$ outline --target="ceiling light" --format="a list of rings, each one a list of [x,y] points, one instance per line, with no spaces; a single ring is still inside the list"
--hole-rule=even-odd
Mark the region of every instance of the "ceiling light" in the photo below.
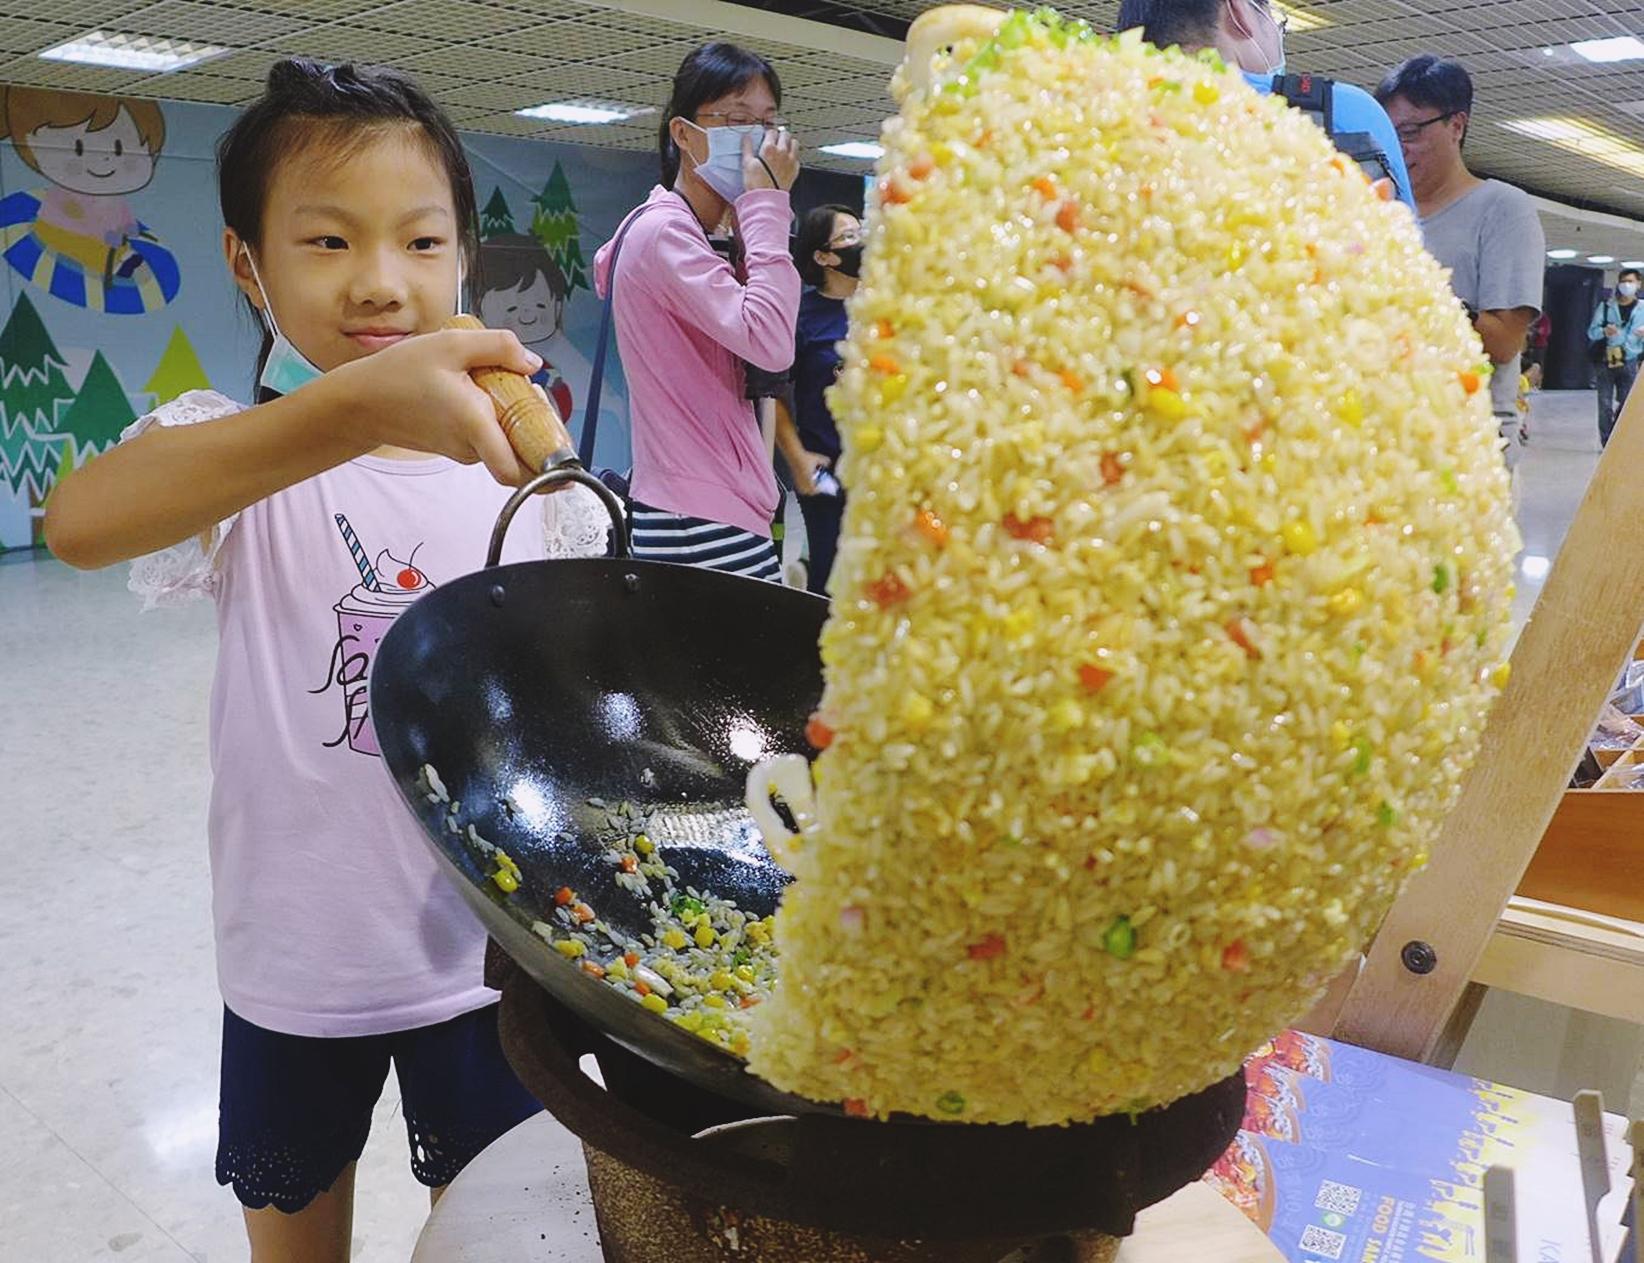
[[[41,51],[36,56],[43,59],[164,74],[197,65],[229,52],[225,47],[187,41],[96,30]]]
[[[1591,62],[1608,63],[1640,59],[1644,59],[1644,42],[1632,35],[1575,42],[1569,45],[1571,51]]]
[[[1560,116],[1519,119],[1503,122],[1501,126],[1518,134],[1545,141],[1583,157],[1611,166],[1644,178],[1644,150],[1617,134],[1581,118]]]
[[[1313,9],[1283,0],[1275,0],[1272,7],[1282,13],[1288,20],[1287,25],[1289,30],[1303,32],[1322,28],[1333,24],[1330,19]]]
[[[877,160],[885,152],[880,144],[868,142],[850,141],[821,147],[821,152],[842,157],[865,160]]]
[[[640,111],[612,104],[591,102],[557,101],[515,110],[517,116],[538,120],[581,125],[614,123],[631,117]]]
[[[1590,255],[1587,260],[1589,263],[1598,264],[1610,264],[1616,261],[1615,256],[1607,255]]]
[[[1557,260],[1568,260],[1578,257],[1578,251],[1571,249],[1553,249],[1547,251],[1547,257]]]
[[[1622,267],[1630,269],[1644,269],[1644,260],[1627,260],[1622,262]]]

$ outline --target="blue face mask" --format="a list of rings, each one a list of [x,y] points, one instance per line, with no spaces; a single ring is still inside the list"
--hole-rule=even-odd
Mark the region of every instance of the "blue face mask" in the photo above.
[[[727,201],[734,203],[746,189],[742,163],[743,159],[742,146],[744,137],[752,137],[756,153],[766,130],[763,124],[704,128],[686,119],[687,124],[704,133],[708,142],[708,154],[705,160],[695,167],[696,174],[712,189]]]
[[[324,375],[280,330],[250,249],[245,247],[246,258],[264,304],[260,313],[273,342],[258,379],[259,398],[265,395],[286,396]]]
[[[284,335],[275,331],[273,344],[258,381],[260,392],[270,392],[283,396],[290,394],[323,375],[322,371],[315,366]]]

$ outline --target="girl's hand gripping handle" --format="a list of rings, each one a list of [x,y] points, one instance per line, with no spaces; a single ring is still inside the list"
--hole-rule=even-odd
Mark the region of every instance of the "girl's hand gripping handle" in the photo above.
[[[518,457],[534,473],[578,465],[577,455],[568,429],[547,397],[526,377],[506,369],[489,367],[470,370],[473,379],[491,398],[496,406],[499,423]],[[452,329],[484,330],[483,322],[470,315],[457,315],[446,321],[444,327]]]

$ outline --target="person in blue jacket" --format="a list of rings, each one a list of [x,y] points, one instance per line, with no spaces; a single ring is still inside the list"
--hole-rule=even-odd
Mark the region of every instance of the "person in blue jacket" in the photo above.
[[[793,366],[794,418],[802,450],[795,474],[809,545],[808,590],[824,594],[836,555],[844,501],[839,482],[827,469],[840,457],[840,438],[825,396],[838,374],[841,360],[837,347],[847,334],[846,300],[857,288],[863,246],[861,222],[855,212],[843,205],[826,205],[811,210],[801,219],[794,243],[795,262],[805,287],[801,297],[796,330],[796,352]]]
[[[1272,7],[1271,0],[1122,0],[1117,29],[1140,28],[1148,41],[1161,48],[1177,45],[1189,53],[1213,47],[1261,93],[1278,93],[1314,117],[1343,151],[1360,163],[1372,179],[1392,179],[1399,200],[1414,209],[1415,203],[1401,146],[1387,113],[1368,92],[1353,85],[1312,76],[1286,74],[1284,40],[1288,19]]]
[[[1640,272],[1629,268],[1620,272],[1615,293],[1597,305],[1587,334],[1597,362],[1598,423],[1601,446],[1607,446],[1618,416],[1635,382],[1644,348],[1644,303],[1639,302]]]

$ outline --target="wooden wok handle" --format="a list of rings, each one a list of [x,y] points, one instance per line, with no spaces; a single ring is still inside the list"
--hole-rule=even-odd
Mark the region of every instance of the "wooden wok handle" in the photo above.
[[[525,376],[499,367],[472,369],[472,378],[493,399],[501,426],[522,463],[535,473],[577,464],[578,460],[568,429],[554,407]],[[450,329],[482,330],[487,327],[475,316],[456,315],[446,321],[444,327]]]

